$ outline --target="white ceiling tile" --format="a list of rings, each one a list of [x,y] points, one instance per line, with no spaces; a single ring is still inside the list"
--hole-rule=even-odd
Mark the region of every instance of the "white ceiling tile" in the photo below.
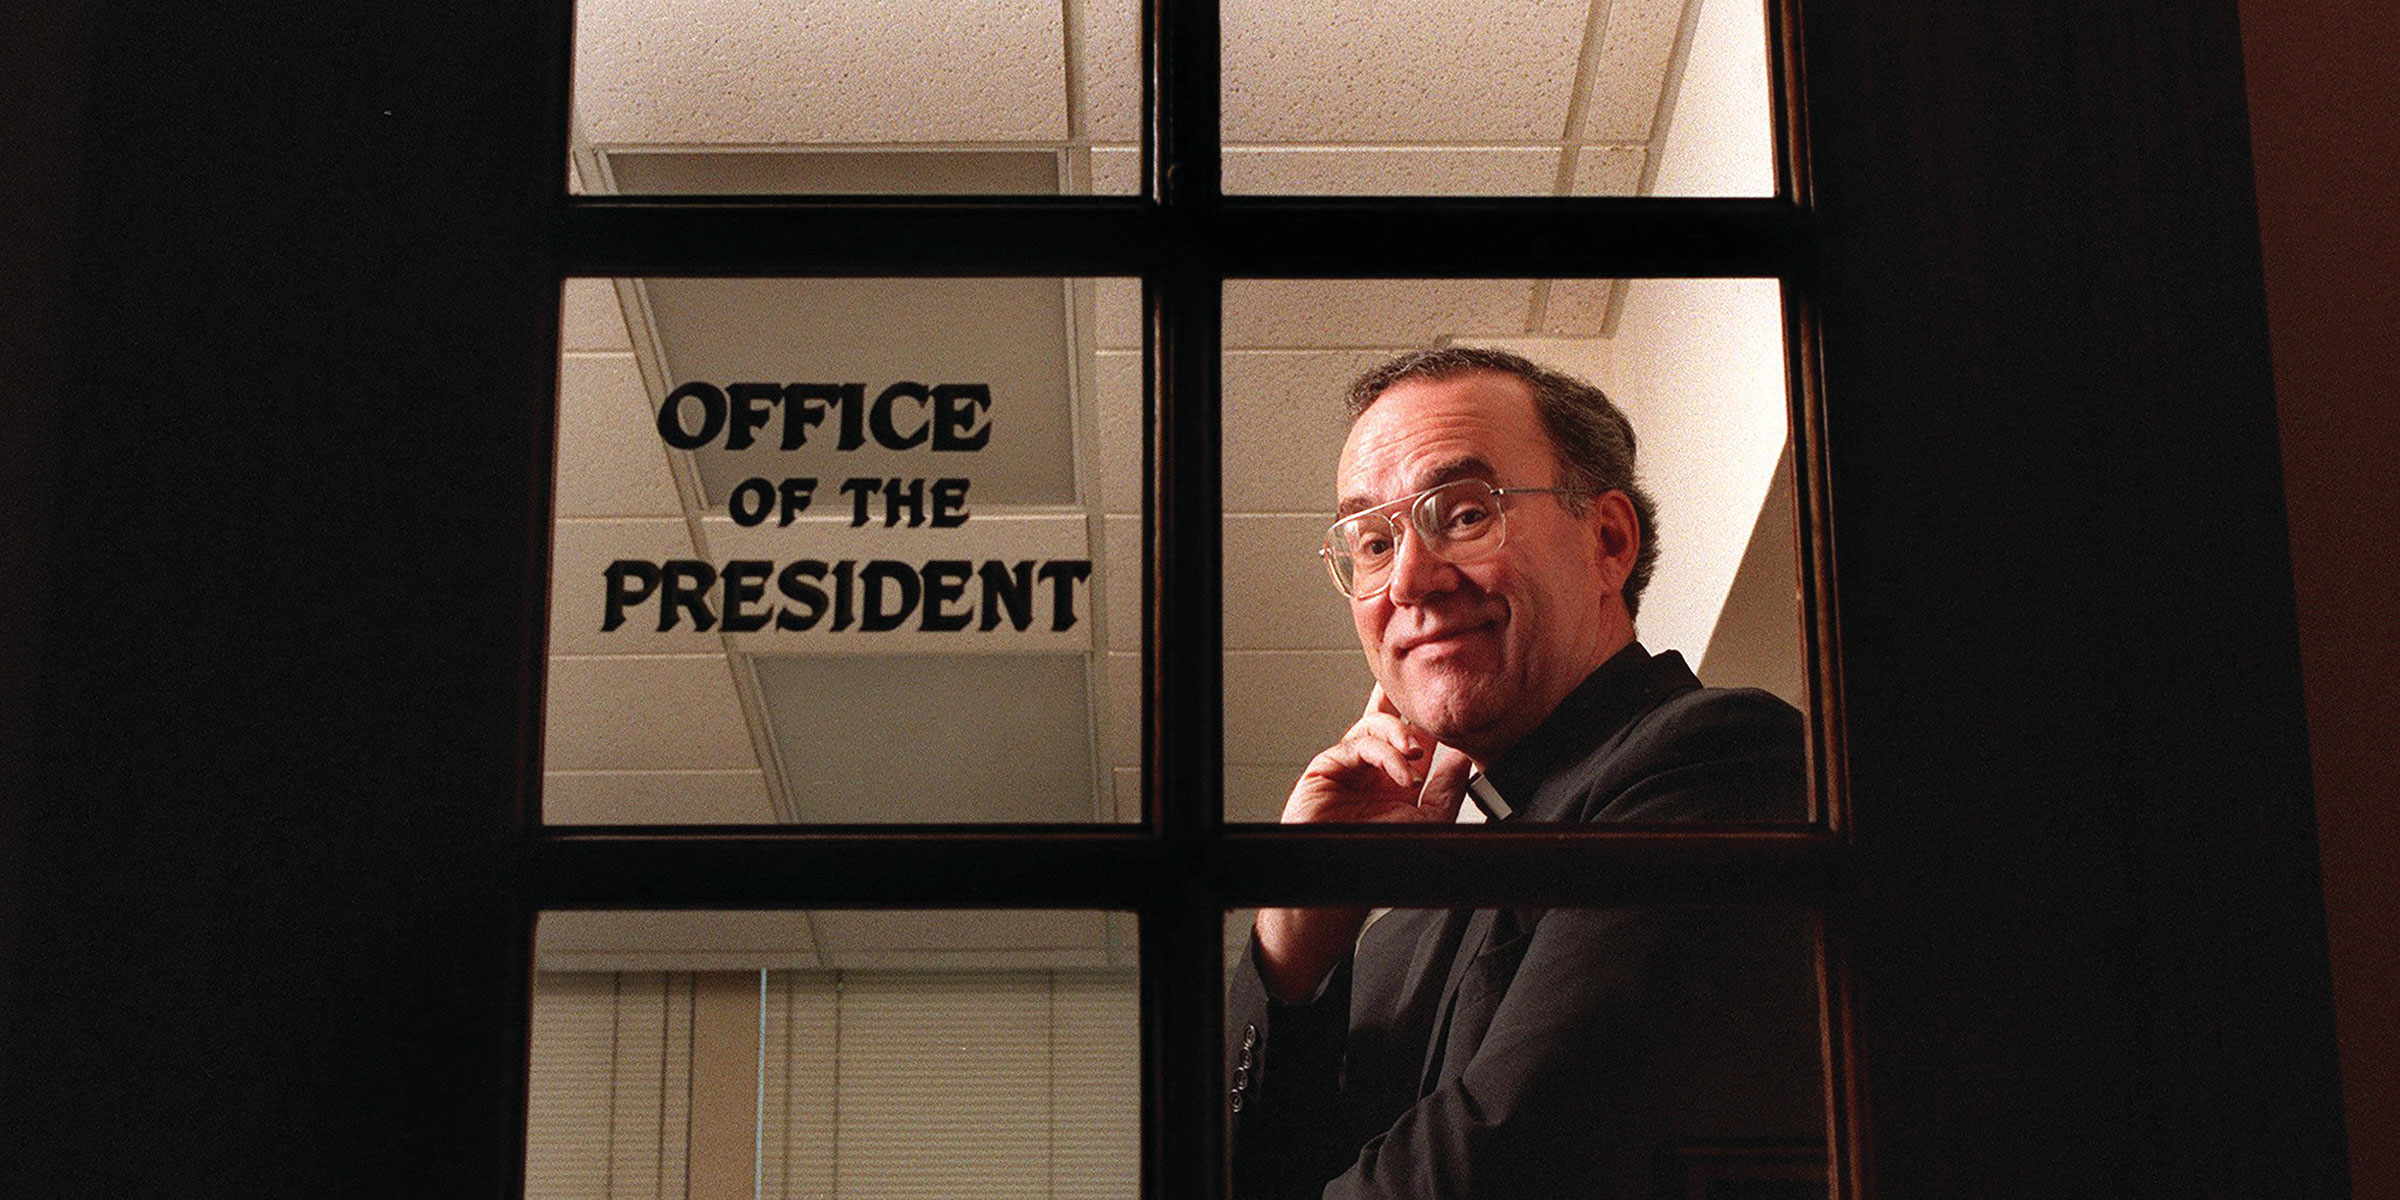
[[[549,663],[544,764],[548,770],[626,770],[759,769],[759,765],[724,655],[697,657],[659,657],[553,658]]]
[[[1222,189],[1228,194],[1319,195],[1424,195],[1499,196],[1548,195],[1553,191],[1560,152],[1556,147],[1475,147],[1410,146],[1362,148],[1292,147],[1226,147]]]
[[[1091,193],[1097,195],[1137,195],[1143,190],[1139,146],[1094,146],[1091,151]]]
[[[1580,140],[1588,142],[1644,142],[1650,138],[1686,0],[1611,0],[1607,26],[1591,83]],[[1751,11],[1763,17],[1763,10],[1752,4]]]
[[[631,558],[653,564],[694,557],[688,529],[682,518],[596,519],[564,518],[554,524],[551,582],[549,652],[558,655],[721,653],[723,646],[717,633],[696,631],[691,621],[679,619],[675,630],[663,633],[656,628],[662,601],[655,593],[637,604],[628,595],[623,619],[615,630],[603,631],[610,585],[605,573],[612,562]]]
[[[1227,763],[1283,763],[1308,760],[1336,741],[1358,719],[1374,682],[1356,648],[1342,652],[1277,651],[1227,654],[1225,661],[1224,742]]]
[[[1348,605],[1333,587],[1318,553],[1329,518],[1322,516],[1249,516],[1228,514],[1224,522],[1224,640],[1227,650],[1355,650],[1358,644]]]
[[[1608,279],[1561,279],[1551,281],[1543,325],[1545,334],[1575,337],[1599,337],[1604,329],[1610,303],[1616,288],[1616,281]]]
[[[1143,124],[1140,6],[1137,0],[1082,0],[1070,5],[1080,26],[1077,42],[1083,112],[1079,138],[1090,141],[1134,142],[1140,138]]]
[[[1142,360],[1137,352],[1104,350],[1093,357],[1097,399],[1099,496],[1103,512],[1115,514],[1139,514],[1144,502]]]
[[[754,662],[759,688],[786,773],[786,792],[798,820],[840,824],[958,822],[1090,823],[1107,800],[1094,761],[1091,670],[1081,655],[1013,655],[863,654],[850,657],[763,656]]]
[[[1529,317],[1532,280],[1228,280],[1224,292],[1224,339],[1227,349],[1322,348],[1414,348],[1430,346],[1452,337],[1499,336],[1525,331]]]
[[[577,5],[575,116],[593,143],[847,143],[1063,140],[1067,132],[1062,8],[1009,0],[890,0],[872,5],[833,0],[587,0]]]
[[[630,352],[633,348],[627,333],[623,313],[613,282],[607,279],[578,278],[565,280],[562,309],[562,349],[569,352],[590,350]]]
[[[1106,564],[1105,599],[1107,614],[1108,650],[1138,653],[1142,645],[1142,581],[1145,575],[1141,560],[1142,525],[1139,516],[1105,518],[1103,525],[1103,541]]]
[[[1228,142],[1419,142],[1558,141],[1564,129],[1588,8],[1587,0],[1524,0],[1500,6],[1480,0],[1417,0],[1404,6],[1368,0],[1328,0],[1307,4],[1228,0],[1223,5],[1223,128]]]
[[[1223,503],[1229,512],[1331,513],[1336,504],[1335,465],[1349,429],[1343,406],[1350,381],[1391,357],[1384,351],[1229,352],[1223,364]]]
[[[1268,764],[1230,763],[1224,768],[1225,818],[1228,822],[1276,823],[1295,783],[1308,764],[1304,758],[1289,762]]]
[[[667,452],[657,433],[648,394],[632,354],[576,354],[561,359],[555,510],[560,517],[680,515],[681,501],[668,466]]]
[[[1647,153],[1644,147],[1607,144],[1582,146],[1578,151],[1571,194],[1579,196],[1628,196],[1638,194]]]
[[[548,772],[543,779],[543,819],[550,824],[764,824],[776,822],[763,772],[757,770],[694,772]]]

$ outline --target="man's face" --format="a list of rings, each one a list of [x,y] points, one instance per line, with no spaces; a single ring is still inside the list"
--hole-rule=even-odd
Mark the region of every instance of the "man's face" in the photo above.
[[[1566,497],[1535,495],[1506,498],[1506,546],[1490,557],[1464,564],[1447,563],[1405,530],[1386,589],[1350,603],[1370,669],[1404,717],[1419,728],[1487,763],[1539,724],[1589,672],[1632,637],[1618,592],[1630,559],[1631,509],[1614,493],[1580,518],[1565,506]],[[1562,485],[1556,457],[1527,385],[1510,375],[1480,372],[1435,381],[1409,380],[1390,388],[1354,423],[1336,472],[1344,513],[1406,496],[1457,477],[1478,477],[1500,487],[1553,487]]]

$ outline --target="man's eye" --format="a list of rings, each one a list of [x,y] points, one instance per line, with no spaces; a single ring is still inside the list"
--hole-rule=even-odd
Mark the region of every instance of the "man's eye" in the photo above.
[[[1377,559],[1387,556],[1392,551],[1392,542],[1390,538],[1382,535],[1370,535],[1359,538],[1354,547],[1353,554],[1360,558]]]
[[[1483,506],[1470,504],[1457,507],[1444,514],[1441,528],[1451,534],[1470,532],[1487,522],[1492,514]]]

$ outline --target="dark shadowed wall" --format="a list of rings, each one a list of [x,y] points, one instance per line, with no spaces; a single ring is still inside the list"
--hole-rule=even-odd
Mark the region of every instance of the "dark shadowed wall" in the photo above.
[[[2329,0],[2244,0],[2241,9],[2292,550],[2354,1190],[2359,1200],[2400,1198],[2400,989],[2400,759],[2400,507],[2400,237],[2394,236],[2395,196],[2400,186],[2400,7]]]

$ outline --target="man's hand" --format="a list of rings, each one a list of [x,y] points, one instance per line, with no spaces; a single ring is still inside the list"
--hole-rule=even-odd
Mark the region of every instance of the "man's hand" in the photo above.
[[[1377,684],[1362,715],[1338,743],[1315,756],[1297,783],[1281,817],[1283,824],[1398,823],[1445,824],[1455,821],[1473,763],[1464,752],[1440,743],[1408,723]],[[1363,908],[1272,908],[1259,911],[1255,926],[1259,938],[1262,978],[1271,996],[1284,1003],[1302,1003],[1313,997],[1328,973],[1354,943],[1370,910]]]

